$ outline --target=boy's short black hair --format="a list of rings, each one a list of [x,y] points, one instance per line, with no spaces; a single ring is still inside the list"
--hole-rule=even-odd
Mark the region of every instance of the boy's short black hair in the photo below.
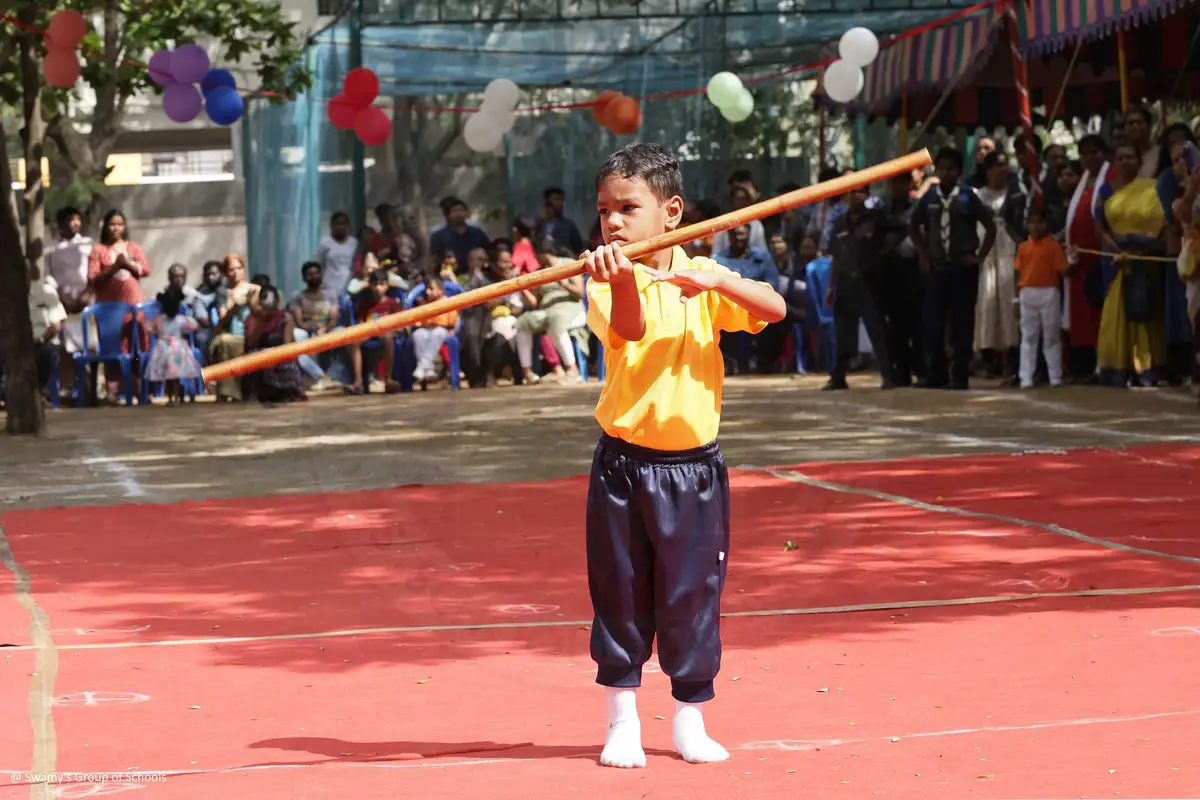
[[[370,272],[368,278],[368,284],[388,283],[388,270],[376,268]]]
[[[314,261],[306,261],[301,268],[301,276],[305,275],[309,269],[315,268],[323,273],[323,266],[320,262]]]
[[[948,161],[961,172],[964,167],[964,158],[962,152],[952,147],[944,147],[938,151],[934,162],[935,166],[939,165],[944,161]]]
[[[661,203],[675,196],[682,196],[683,191],[681,174],[678,160],[660,145],[649,143],[634,143],[627,146],[609,156],[599,170],[596,177],[596,191],[600,189],[604,181],[615,175],[628,179],[636,179],[644,182]]]
[[[348,225],[350,222],[350,218],[348,214],[342,211],[336,211],[331,216],[331,224],[337,224],[338,220],[344,221]]]
[[[1040,204],[1034,203],[1029,206],[1026,215],[1026,222],[1038,219],[1047,224],[1049,221],[1045,211]]]
[[[1078,141],[1077,146],[1080,151],[1086,148],[1091,147],[1098,149],[1101,153],[1105,153],[1109,152],[1109,147],[1107,142],[1101,134],[1087,134]]]
[[[82,220],[82,214],[78,209],[72,206],[65,206],[58,211],[56,215],[56,222],[61,225],[67,222],[74,217],[80,217]]]

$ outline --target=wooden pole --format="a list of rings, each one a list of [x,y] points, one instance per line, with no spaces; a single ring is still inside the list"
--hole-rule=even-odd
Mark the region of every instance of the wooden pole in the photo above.
[[[584,260],[545,269],[444,298],[430,303],[322,335],[245,355],[203,369],[203,381],[210,383],[255,372],[296,358],[345,346],[390,333],[451,311],[457,311],[523,290],[527,290],[580,275],[586,270]],[[808,186],[696,224],[677,229],[621,249],[630,260],[634,260],[764,218],[778,215],[797,207],[815,203],[928,166],[933,162],[926,149],[828,181]]]
[[[1116,39],[1117,43],[1121,106],[1123,114],[1127,110],[1129,102],[1128,97],[1128,76],[1126,52],[1125,34],[1123,30],[1118,30]]]
[[[1034,143],[1034,134],[1027,68],[1020,46],[1019,30],[1016,9],[1016,0],[1006,0],[1003,12],[1008,34],[1011,53],[1015,87],[1017,91],[1018,107],[1025,146],[1025,160],[1027,172],[1031,183],[1033,204],[1039,208],[1042,204],[1042,192],[1039,180],[1040,167]]]

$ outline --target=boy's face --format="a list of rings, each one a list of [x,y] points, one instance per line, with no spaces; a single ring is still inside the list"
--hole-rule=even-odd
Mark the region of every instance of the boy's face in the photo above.
[[[187,275],[184,269],[177,267],[171,267],[168,272],[169,285],[178,288],[183,288],[186,282]]]
[[[1049,231],[1048,225],[1045,219],[1040,216],[1032,215],[1027,219],[1027,226],[1031,237],[1035,239],[1040,239],[1045,237]]]
[[[386,295],[389,288],[386,280],[377,281],[373,280],[370,285],[372,296],[378,301],[382,300]]]
[[[346,218],[338,217],[331,222],[331,235],[339,241],[347,237],[349,230],[349,222]]]
[[[444,295],[443,286],[436,282],[429,282],[426,287],[425,294],[426,300],[430,302],[441,299]]]
[[[1074,193],[1082,176],[1068,163],[1059,173],[1057,182],[1059,190],[1064,194],[1069,195]]]
[[[817,258],[818,250],[816,241],[811,237],[805,237],[799,249],[799,253],[802,260],[806,263]]]
[[[936,174],[942,186],[948,188],[953,187],[958,182],[961,172],[956,162],[947,158],[945,158],[937,162],[936,169]]]
[[[684,204],[682,198],[677,195],[660,202],[646,182],[637,178],[625,178],[619,175],[611,175],[599,187],[597,205],[603,237],[606,244],[618,243],[623,245],[645,240],[676,228],[680,223]]]
[[[453,225],[460,225],[466,222],[469,216],[469,211],[466,205],[459,204],[450,208],[445,215],[448,222]]]
[[[775,257],[780,258],[786,254],[787,250],[787,245],[785,239],[781,236],[777,235],[773,235],[770,240],[770,245],[772,253]]]

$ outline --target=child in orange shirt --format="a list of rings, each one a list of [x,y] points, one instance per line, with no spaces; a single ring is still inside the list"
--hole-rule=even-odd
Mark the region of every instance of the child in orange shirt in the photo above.
[[[422,323],[412,331],[413,345],[417,363],[413,376],[420,383],[422,390],[427,390],[427,381],[437,375],[434,365],[434,359],[441,349],[446,339],[455,328],[457,321],[457,312],[451,311],[433,318]],[[444,283],[442,277],[432,276],[426,279],[424,292],[420,304],[427,304],[444,298]]]
[[[1049,225],[1041,208],[1032,207],[1026,219],[1030,238],[1019,246],[1015,261],[1015,268],[1018,274],[1020,331],[1021,335],[1019,376],[1021,388],[1032,388],[1037,362],[1038,343],[1040,338],[1051,385],[1058,388],[1062,383],[1061,331],[1062,309],[1060,278],[1068,269],[1068,262],[1064,251],[1056,239],[1050,235]]]

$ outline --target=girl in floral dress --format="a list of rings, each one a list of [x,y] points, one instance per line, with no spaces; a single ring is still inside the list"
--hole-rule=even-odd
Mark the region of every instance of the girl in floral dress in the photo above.
[[[148,367],[147,379],[153,382],[165,382],[170,405],[183,404],[182,380],[198,380],[201,376],[201,368],[188,337],[199,329],[199,323],[181,311],[184,300],[182,288],[171,286],[156,297],[161,311],[148,325],[149,332],[155,339]]]

